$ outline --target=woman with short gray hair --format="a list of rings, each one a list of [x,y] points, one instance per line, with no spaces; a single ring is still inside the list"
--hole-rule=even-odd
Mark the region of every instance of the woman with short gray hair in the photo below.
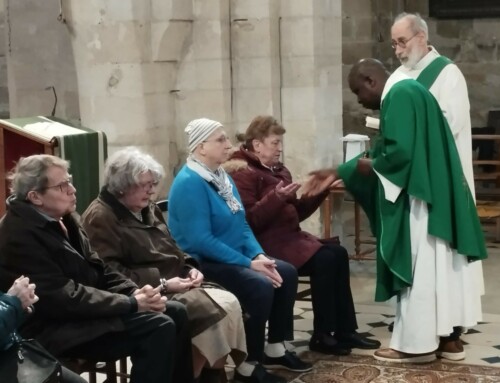
[[[132,147],[128,147],[118,151],[111,155],[107,161],[104,172],[104,182],[109,192],[116,196],[120,196],[120,193],[132,187],[138,183],[141,175],[150,172],[156,184],[165,176],[163,167],[150,155],[142,152],[137,148]]]
[[[83,224],[89,236],[93,247],[104,261],[128,276],[140,286],[148,284],[155,286],[159,284],[163,285],[163,293],[171,299],[180,301],[186,305],[192,332],[194,377],[201,376],[201,382],[216,382],[225,381],[224,364],[229,353],[238,365],[246,356],[246,341],[240,305],[235,296],[229,292],[205,283],[203,275],[197,268],[198,264],[195,259],[184,253],[177,245],[171,236],[161,211],[152,200],[158,185],[164,175],[163,167],[149,155],[132,146],[121,150],[109,157],[105,167],[105,185],[98,196],[83,214]]]

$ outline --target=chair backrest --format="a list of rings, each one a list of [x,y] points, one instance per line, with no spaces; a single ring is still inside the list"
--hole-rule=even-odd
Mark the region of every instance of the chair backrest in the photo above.
[[[168,199],[164,199],[156,202],[156,205],[159,207],[163,214],[165,221],[167,221],[168,203]]]
[[[163,212],[168,212],[168,200],[166,199],[162,200],[160,200],[156,202],[156,204],[160,209]]]
[[[83,373],[88,373],[89,377],[89,383],[97,383],[97,373],[105,374],[106,376],[105,383],[117,383],[119,378],[119,383],[127,383],[131,376],[128,374],[127,357],[119,359],[119,371],[116,370],[116,361],[99,362],[82,359],[64,359],[60,360],[65,367],[80,375]]]

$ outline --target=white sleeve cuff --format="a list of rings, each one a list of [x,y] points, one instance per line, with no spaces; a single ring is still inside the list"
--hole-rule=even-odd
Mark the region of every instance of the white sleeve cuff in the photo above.
[[[394,203],[400,194],[402,190],[402,188],[394,184],[382,175],[378,173],[378,172],[374,170],[381,182],[384,189],[385,199],[392,203]]]

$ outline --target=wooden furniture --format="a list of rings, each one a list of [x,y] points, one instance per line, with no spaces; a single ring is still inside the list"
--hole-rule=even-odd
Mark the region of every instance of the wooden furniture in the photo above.
[[[19,158],[31,155],[36,153],[41,154],[55,154],[56,150],[56,142],[35,136],[27,132],[23,132],[0,120],[0,175],[4,183],[0,188],[0,217],[5,213],[5,201],[9,193],[7,177],[8,172],[14,167],[15,163]]]
[[[476,201],[478,215],[480,219],[487,220],[494,220],[495,224],[495,241],[500,241],[500,202],[492,201],[480,201]]]
[[[116,371],[116,362],[99,362],[81,359],[66,359],[61,361],[64,366],[78,374],[89,373],[89,383],[97,383],[97,374],[100,373],[107,375],[104,383],[118,383],[118,377],[119,379],[119,383],[127,383],[130,377],[127,371],[127,358],[123,358],[119,360],[119,371]]]
[[[472,134],[472,141],[481,149],[481,142],[489,142],[491,154],[490,158],[486,159],[475,159],[473,160],[477,210],[479,218],[483,221],[493,221],[495,225],[494,237],[496,241],[500,241],[500,135],[496,134]]]
[[[3,120],[0,120],[0,174],[4,184],[0,186],[0,217],[5,213],[5,201],[9,193],[7,177],[8,172],[12,169],[19,158],[37,154],[49,154],[58,156],[69,161],[70,165],[70,171],[73,176],[73,183],[77,190],[77,211],[82,213],[88,205],[99,193],[101,174],[104,162],[107,156],[107,147],[106,136],[101,132],[91,130],[70,122],[55,118],[35,117]]]
[[[484,160],[484,159],[473,159],[474,173],[474,178],[476,189],[476,198],[481,199],[490,200],[499,199],[500,195],[500,160],[499,156],[500,150],[500,135],[494,134],[472,134],[472,140],[476,142],[487,141],[491,141],[495,149],[491,159]],[[478,171],[485,166],[489,166],[493,168],[492,171]],[[488,187],[484,186],[488,183]]]
[[[350,258],[354,260],[374,260],[375,258],[372,253],[374,252],[376,243],[375,239],[361,238],[361,209],[358,203],[354,200],[354,254],[350,254]],[[331,192],[324,201],[321,206],[323,221],[323,238],[328,238],[332,237],[331,228],[332,212],[333,214],[332,203],[333,199],[339,196],[343,196],[346,192],[344,188],[338,188]],[[369,249],[362,250],[361,245],[370,245]]]

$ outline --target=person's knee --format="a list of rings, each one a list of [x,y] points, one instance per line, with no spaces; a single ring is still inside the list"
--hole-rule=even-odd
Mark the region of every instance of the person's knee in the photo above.
[[[262,277],[264,278],[254,279],[251,287],[249,299],[245,299],[245,302],[240,302],[251,317],[260,318],[266,322],[272,306],[274,295],[274,287],[268,278]]]
[[[177,326],[173,318],[168,315],[161,313],[155,313],[151,312],[148,319],[148,325],[150,328],[149,332],[144,334],[141,337],[140,343],[148,349],[154,352],[160,349],[174,351],[177,331]],[[144,350],[143,346],[140,350]]]
[[[283,284],[297,284],[298,278],[298,274],[297,270],[294,266],[289,263],[282,261],[277,261],[277,270],[283,280]]]
[[[240,303],[238,299],[234,294],[229,291],[225,290],[221,290],[219,291],[218,292],[218,298],[214,300],[225,309],[229,311],[241,312],[241,307]],[[222,304],[220,303],[218,299],[219,299],[224,303]]]
[[[177,327],[181,327],[188,323],[188,315],[186,307],[183,303],[177,301],[169,300],[166,305],[166,309],[164,313],[174,321]]]
[[[343,265],[348,265],[349,261],[347,250],[343,246],[337,245],[331,245],[322,247],[314,256],[315,267],[320,270],[326,270]]]

